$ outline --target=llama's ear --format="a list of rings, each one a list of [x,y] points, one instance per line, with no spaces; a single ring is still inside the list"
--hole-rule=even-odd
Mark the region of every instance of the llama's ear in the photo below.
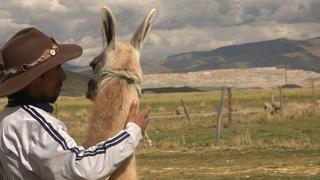
[[[145,19],[139,27],[133,36],[130,42],[138,51],[140,51],[143,43],[147,35],[151,28],[151,26],[153,22],[155,17],[156,11],[155,9],[152,9],[149,13]]]
[[[102,11],[102,27],[101,31],[102,35],[103,46],[109,48],[114,48],[116,39],[116,22],[114,17],[111,11],[107,6],[103,6]]]

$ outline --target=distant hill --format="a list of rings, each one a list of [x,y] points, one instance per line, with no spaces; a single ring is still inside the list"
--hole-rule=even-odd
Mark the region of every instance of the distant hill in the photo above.
[[[170,69],[170,68],[164,66],[164,65],[167,61],[164,59],[155,59],[157,60],[151,59],[142,59],[141,62],[142,69],[144,74],[164,73],[171,73],[175,71],[174,69]]]
[[[240,44],[241,45],[234,45],[222,47],[207,51],[199,51],[187,52],[168,56],[166,59],[142,59],[141,63],[144,74],[169,73],[194,72],[204,70],[224,69],[243,68],[270,67],[280,67],[282,68],[286,66],[292,69],[300,69],[320,72],[320,37],[315,37],[315,38],[304,40],[293,40],[282,38],[273,40]],[[88,67],[84,67],[67,64],[63,65],[66,70],[83,74],[87,76],[91,76],[91,69]]]
[[[84,96],[86,92],[87,88],[87,82],[89,81],[89,77],[81,74],[68,71],[66,71],[67,75],[67,79],[64,83],[60,95],[67,96]]]
[[[283,67],[287,66],[288,68],[305,70],[320,71],[320,37],[306,40],[289,40],[284,38],[267,41],[228,46],[208,51],[192,52],[188,52],[169,56],[163,64],[163,66],[171,72],[190,72],[194,71],[218,69],[241,68],[264,67]]]
[[[66,63],[65,62],[62,66],[64,70],[73,72],[82,74],[88,76],[88,77],[91,76],[92,71],[90,67],[88,66],[79,66],[73,65]]]
[[[243,69],[226,69],[202,71],[185,73],[147,74],[143,76],[142,88],[144,92],[180,92],[203,91],[211,90],[225,86],[231,86],[235,88],[266,88],[282,86],[285,84],[285,70],[276,68],[245,68]],[[67,71],[67,75],[68,77],[63,86],[61,95],[68,96],[84,96],[87,89],[87,83],[90,78],[84,75]],[[296,70],[287,70],[287,80],[290,87],[310,86],[312,80],[320,80],[320,74],[312,71]]]
[[[292,71],[293,73],[288,75],[292,83],[299,84],[306,78],[318,78],[319,74],[314,74],[308,71],[313,71],[320,72],[320,37],[304,40],[291,40],[282,38],[268,41],[265,41],[228,46],[208,51],[190,52],[183,53],[170,56],[166,59],[160,60],[143,59],[141,63],[144,74],[147,74],[143,78],[143,88],[176,87],[198,87],[215,86],[219,87],[228,84],[238,87],[262,87],[267,86],[282,85],[283,81],[283,74],[284,70],[268,69],[259,69],[261,67],[279,67],[283,68],[286,66],[290,69],[301,69],[308,72]],[[65,64],[64,68],[68,71],[78,72],[76,73],[68,72],[68,79],[64,84],[62,91],[62,95],[73,96],[81,96],[85,94],[87,88],[87,84],[91,71],[89,67],[81,67]],[[229,69],[225,71],[210,72],[218,69]],[[166,73],[179,73],[177,74],[164,74]],[[238,67],[243,69],[238,72]],[[187,72],[199,72],[197,73],[185,73]],[[249,69],[251,68],[258,68],[258,69]],[[148,74],[154,74],[149,76]],[[199,85],[194,84],[195,82]]]
[[[203,90],[207,90],[224,87],[243,88],[267,88],[283,86],[287,83],[286,87],[295,87],[310,86],[312,80],[320,79],[320,73],[312,71],[296,70],[291,69],[286,71],[282,68],[268,67],[266,68],[246,68],[210,70],[193,72],[183,73],[172,73],[152,74],[144,75],[142,84],[142,88],[148,91],[152,91],[156,92],[155,89],[162,89],[166,91],[176,91],[186,89],[188,86],[191,92],[190,88],[194,89]]]

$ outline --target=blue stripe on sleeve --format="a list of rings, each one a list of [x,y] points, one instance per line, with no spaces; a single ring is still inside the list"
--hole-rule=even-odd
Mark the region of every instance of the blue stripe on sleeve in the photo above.
[[[67,143],[65,139],[59,133],[42,115],[33,108],[27,105],[21,107],[36,120],[38,121],[40,125],[44,128],[53,139],[65,150],[71,151],[71,152],[76,154],[76,160],[80,160],[85,157],[94,156],[99,154],[103,154],[107,151],[106,150],[120,143],[129,137],[130,135],[125,131],[113,138],[104,142],[103,144],[97,145],[95,149],[94,150],[90,150],[80,151],[79,148],[75,147],[70,148]]]

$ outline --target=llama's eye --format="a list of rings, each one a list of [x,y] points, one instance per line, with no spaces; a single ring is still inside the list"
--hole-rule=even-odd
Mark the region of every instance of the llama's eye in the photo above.
[[[90,65],[92,68],[93,70],[95,68],[96,64],[92,63],[90,63]]]
[[[105,56],[103,55],[106,53],[103,52],[100,54],[91,61],[90,66],[93,68],[91,69],[95,69],[96,66],[100,63],[101,63],[101,60],[102,62]]]
[[[96,69],[95,68],[98,63],[98,59],[96,57],[90,64],[90,67],[91,65],[92,69]]]

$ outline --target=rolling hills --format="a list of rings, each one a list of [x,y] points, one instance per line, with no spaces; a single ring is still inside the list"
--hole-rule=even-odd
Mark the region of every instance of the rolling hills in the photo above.
[[[204,87],[208,86],[213,87],[219,87],[225,85],[239,87],[268,87],[280,85],[284,83],[284,67],[288,67],[288,78],[289,83],[302,85],[306,80],[320,77],[320,62],[320,37],[304,40],[291,40],[283,38],[279,39],[228,46],[208,51],[188,52],[169,56],[165,59],[160,59],[156,60],[150,59],[143,59],[141,63],[144,74],[143,88],[176,87]],[[90,71],[88,67],[80,67],[69,65],[63,67],[68,71],[73,71],[77,72],[68,72],[69,77],[63,88],[62,95],[75,96],[84,95],[87,87],[87,83],[89,79]]]
[[[188,52],[169,56],[162,64],[170,72],[192,72],[204,70],[220,69],[239,68],[268,67],[286,67],[293,69],[299,69],[315,71],[320,71],[320,37],[306,40],[291,40],[282,38],[273,40],[242,44],[223,47],[214,50],[195,52]]]
[[[67,77],[66,81],[64,81],[61,91],[61,94],[59,95],[68,96],[84,96],[86,92],[87,88],[87,82],[89,81],[89,77],[81,74],[68,71],[66,71]]]
[[[320,72],[320,37],[315,37],[315,38],[303,40],[292,40],[283,38],[266,41],[254,42],[228,46],[206,51],[199,51],[187,52],[171,55],[164,59],[154,59],[148,58],[140,60],[144,74],[169,73],[180,73],[193,72],[205,70],[224,69],[245,68],[268,67],[279,67],[283,68],[287,66],[290,69],[300,69]],[[84,74],[89,77],[90,73],[90,68],[66,64],[64,67],[67,70]]]

